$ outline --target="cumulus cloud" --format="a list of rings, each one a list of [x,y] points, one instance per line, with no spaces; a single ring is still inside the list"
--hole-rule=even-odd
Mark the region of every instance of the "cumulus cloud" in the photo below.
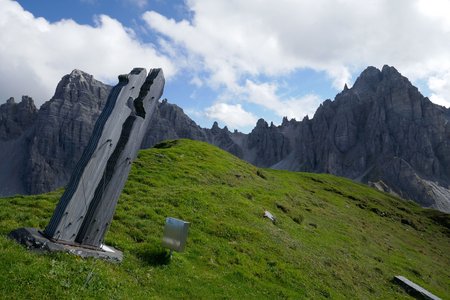
[[[190,56],[192,64],[202,66],[202,81],[213,87],[224,87],[229,91],[242,95],[242,89],[251,87],[246,79],[255,80],[264,75],[271,90],[277,90],[275,77],[288,75],[296,70],[309,69],[324,72],[330,77],[335,87],[339,90],[364,68],[369,65],[380,67],[385,64],[393,65],[412,80],[427,80],[433,76],[446,81],[450,79],[445,76],[450,68],[450,22],[448,16],[450,0],[370,0],[366,1],[352,0],[299,0],[295,1],[283,0],[273,3],[256,0],[188,0],[187,5],[193,14],[190,20],[176,21],[153,11],[146,12],[143,17],[149,27],[165,37],[165,42],[173,45],[173,49],[181,49],[175,56]],[[432,89],[435,98],[450,99],[450,94],[446,88]],[[249,100],[267,106],[262,98]],[[299,107],[300,101],[292,101],[292,108]]]
[[[445,98],[444,94],[445,95],[450,95],[450,71],[442,75],[434,76],[430,77],[428,81],[429,88],[432,92],[431,97],[430,95],[430,100],[435,103],[443,106],[450,107],[450,97]]]
[[[450,1],[446,0],[418,0],[416,4],[419,10],[424,14],[430,17],[438,20],[443,25],[445,30],[450,31],[450,20],[449,16],[450,8]]]
[[[10,96],[20,97],[18,93],[27,94],[33,97],[39,105],[50,98],[56,85],[62,76],[76,68],[92,74],[98,79],[116,84],[118,74],[127,73],[135,66],[150,67],[163,67],[166,77],[170,77],[176,72],[176,68],[169,59],[157,51],[153,45],[141,43],[136,37],[133,31],[123,26],[120,22],[105,15],[98,16],[96,20],[96,26],[81,25],[71,20],[62,20],[58,22],[51,23],[42,18],[37,18],[22,8],[17,2],[8,0],[0,0],[1,9],[0,15],[0,57],[2,64],[0,71],[0,98],[2,102]]]
[[[277,92],[278,86],[272,83],[256,83],[250,80],[247,80],[245,86],[245,97],[249,102],[260,105],[274,112],[277,116],[299,119],[306,115],[312,116],[322,100],[316,95],[311,94],[297,98],[290,97],[282,98],[281,99]]]
[[[238,104],[216,103],[205,110],[206,116],[211,119],[218,120],[226,124],[232,128],[240,128],[253,125],[256,123],[257,119],[252,113],[246,111],[242,108],[241,104]]]

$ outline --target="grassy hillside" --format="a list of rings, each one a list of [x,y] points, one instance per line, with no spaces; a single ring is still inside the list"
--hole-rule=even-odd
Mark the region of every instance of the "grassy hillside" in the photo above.
[[[449,216],[435,211],[422,209],[418,206],[345,179],[329,175],[298,173],[256,168],[217,148],[204,143],[184,140],[163,143],[152,149],[141,151],[122,194],[106,243],[124,251],[124,261],[120,264],[80,258],[66,254],[41,254],[31,253],[6,237],[10,231],[19,227],[45,228],[62,191],[36,196],[22,196],[0,199],[0,298],[39,299],[85,298],[106,299],[192,298],[201,299],[227,298],[232,299],[299,299],[303,298],[368,299],[408,299],[409,295],[390,281],[394,275],[403,275],[444,299],[450,296],[450,249]],[[160,245],[166,216],[179,218],[192,222],[185,253],[175,253],[171,261]],[[265,209],[278,217],[275,224],[262,217]]]

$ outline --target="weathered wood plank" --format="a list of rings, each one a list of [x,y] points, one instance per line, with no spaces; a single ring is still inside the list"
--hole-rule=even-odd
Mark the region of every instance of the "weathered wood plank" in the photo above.
[[[398,284],[404,288],[409,294],[417,298],[418,299],[441,300],[441,299],[415,283],[402,276],[395,276],[394,278],[394,282]]]
[[[136,156],[157,102],[162,94],[164,86],[164,77],[161,69],[152,69],[147,77],[145,69],[135,68],[127,75],[119,75],[119,84],[112,90],[105,107],[95,125],[93,133],[85,150],[73,173],[68,185],[44,233],[52,240],[89,246],[100,247],[114,213],[118,198],[122,190],[129,173],[131,162]]]

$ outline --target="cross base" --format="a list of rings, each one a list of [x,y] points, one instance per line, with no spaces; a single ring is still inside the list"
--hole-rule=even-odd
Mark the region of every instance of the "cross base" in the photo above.
[[[71,245],[65,244],[51,240],[44,236],[40,231],[35,228],[19,228],[9,233],[8,236],[24,246],[30,250],[40,252],[65,252],[85,258],[91,257],[103,259],[113,262],[121,262],[123,258],[123,253],[120,251],[112,247],[104,245],[99,248],[87,248],[80,245]]]

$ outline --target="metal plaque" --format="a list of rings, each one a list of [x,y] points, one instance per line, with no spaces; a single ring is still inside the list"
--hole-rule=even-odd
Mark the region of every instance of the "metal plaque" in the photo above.
[[[164,230],[164,234],[162,244],[162,246],[176,251],[181,252],[184,250],[188,234],[189,225],[190,223],[185,221],[174,218],[168,217],[165,224]]]

